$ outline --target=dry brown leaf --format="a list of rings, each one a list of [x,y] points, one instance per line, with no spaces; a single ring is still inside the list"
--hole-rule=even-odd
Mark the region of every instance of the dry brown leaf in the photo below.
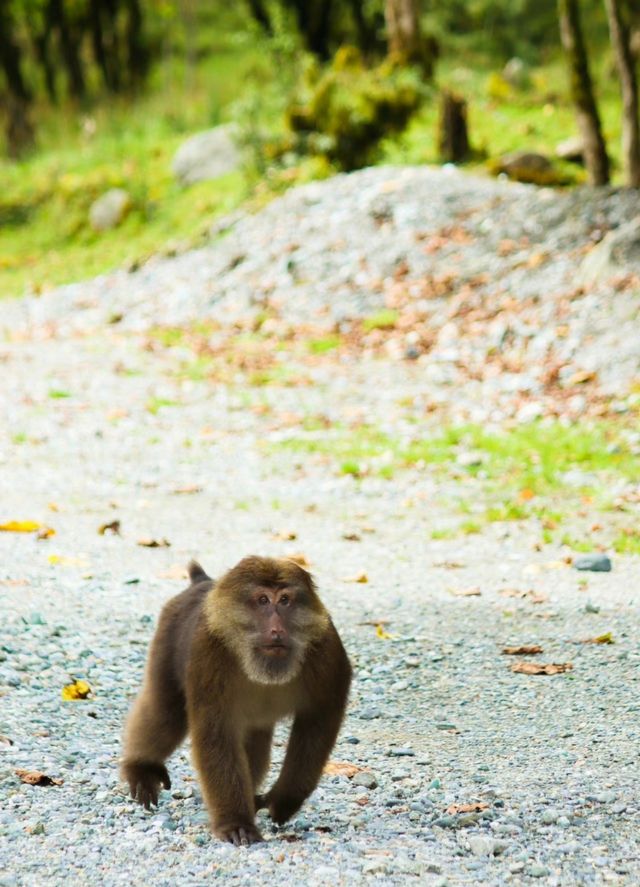
[[[509,669],[516,673],[520,673],[530,675],[552,675],[564,673],[573,669],[572,662],[564,663],[549,663],[545,664],[532,662],[515,662]]]
[[[377,619],[373,620],[366,620],[357,624],[361,625],[377,627],[380,626],[384,626],[390,624],[391,620],[385,619]]]
[[[25,769],[16,769],[15,773],[23,783],[35,786],[59,786],[63,784],[64,779],[51,777],[44,773],[39,771],[33,771]]]
[[[278,541],[292,541],[296,540],[298,536],[297,532],[289,530],[281,530],[277,531],[273,531],[271,535],[271,539]]]
[[[437,568],[452,569],[463,569],[466,565],[460,562],[452,561],[444,560],[446,561],[434,562],[433,566]]]
[[[364,768],[348,762],[328,761],[324,768],[323,772],[327,775],[336,776],[344,776],[350,779],[359,772],[363,772]]]
[[[464,589],[448,589],[449,593],[453,595],[459,597],[474,597],[481,596],[482,593],[479,587],[474,586]]]
[[[580,643],[587,644],[607,645],[616,643],[611,632],[607,632],[598,636],[580,641]]]
[[[354,532],[346,532],[342,534],[342,538],[347,541],[353,541],[357,542],[361,541],[361,537],[358,533]]]
[[[311,563],[304,553],[299,552],[297,553],[288,554],[287,557],[288,559],[293,561],[304,568],[310,567]]]
[[[116,519],[110,522],[102,524],[98,529],[98,535],[106,535],[107,533],[115,535],[120,535],[121,523],[119,519]]]
[[[352,576],[350,577],[346,577],[342,580],[345,582],[352,583],[366,584],[369,580],[367,574],[363,571]]]
[[[171,546],[171,543],[165,538],[158,540],[151,538],[142,538],[137,541],[137,545],[142,547],[153,548],[167,548]]]
[[[355,798],[355,803],[363,807],[369,804],[370,800],[368,796],[364,796],[356,799]]]
[[[484,802],[475,802],[477,803],[457,804],[453,804],[448,807],[445,812],[450,815],[465,813],[480,812],[483,810],[488,809],[489,804]]]
[[[50,527],[44,526],[36,533],[36,540],[45,540],[52,537],[52,536],[56,535],[56,530]]]
[[[502,653],[508,655],[530,655],[542,653],[544,649],[539,645],[535,644],[533,645],[509,646],[503,648]]]
[[[172,493],[178,495],[187,495],[199,493],[203,490],[203,486],[196,484],[188,484],[177,487],[172,490]]]
[[[156,574],[158,578],[174,580],[185,580],[189,577],[186,568],[183,564],[173,564],[167,569]]]

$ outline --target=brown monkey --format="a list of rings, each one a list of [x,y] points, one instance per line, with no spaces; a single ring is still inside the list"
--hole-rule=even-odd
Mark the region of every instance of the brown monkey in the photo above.
[[[254,822],[256,810],[266,806],[273,820],[280,825],[291,817],[316,787],[343,720],[352,669],[340,639],[308,573],[292,560],[247,556],[215,583],[195,561],[189,564],[190,587],[165,604],[150,650],[143,687],[132,709],[125,730],[122,771],[134,798],[147,808],[157,803],[160,788],[172,785],[164,762],[189,732],[196,766],[216,837],[243,846],[263,839]],[[282,770],[273,787],[264,795],[256,794],[269,766],[274,723],[292,714],[293,723]]]

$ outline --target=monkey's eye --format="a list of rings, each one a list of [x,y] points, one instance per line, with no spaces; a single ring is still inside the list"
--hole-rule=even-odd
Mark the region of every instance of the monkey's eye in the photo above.
[[[284,606],[285,606],[289,605],[290,601],[290,597],[286,594],[284,594],[280,597],[278,602]]]
[[[268,604],[269,603],[269,599],[267,596],[263,594],[258,599],[258,603],[263,606]]]

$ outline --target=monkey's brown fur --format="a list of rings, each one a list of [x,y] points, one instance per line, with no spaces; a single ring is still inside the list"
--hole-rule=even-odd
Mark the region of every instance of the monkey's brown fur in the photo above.
[[[216,836],[239,845],[263,839],[254,822],[256,810],[267,806],[272,819],[280,825],[292,816],[316,787],[343,720],[351,677],[351,666],[329,615],[317,595],[311,576],[293,561],[248,556],[215,583],[195,561],[188,566],[192,586],[165,604],[150,650],[143,687],[133,707],[125,729],[122,772],[134,797],[147,808],[157,803],[160,788],[172,785],[164,762],[190,732],[195,763]],[[293,724],[282,769],[273,787],[264,795],[256,794],[269,766],[274,723],[292,714]]]

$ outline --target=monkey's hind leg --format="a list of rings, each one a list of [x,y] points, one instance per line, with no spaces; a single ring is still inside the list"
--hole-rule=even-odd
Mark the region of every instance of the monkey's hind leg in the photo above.
[[[188,728],[183,698],[161,699],[145,689],[134,705],[126,725],[122,766],[122,775],[129,785],[131,796],[147,809],[158,803],[158,795],[162,787],[171,788],[171,781],[164,762],[185,737]]]

